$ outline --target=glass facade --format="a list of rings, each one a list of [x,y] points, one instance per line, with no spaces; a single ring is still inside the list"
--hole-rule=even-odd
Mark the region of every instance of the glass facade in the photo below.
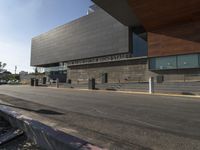
[[[56,72],[63,71],[67,70],[68,66],[67,68],[67,63],[60,62],[59,65],[59,66],[46,67],[44,68],[45,72]]]
[[[199,66],[199,55],[193,54],[195,55],[185,55],[177,56],[178,69],[179,68],[198,68]]]
[[[162,70],[179,69],[196,68],[200,68],[200,54],[191,54],[189,55],[180,55],[176,56],[162,57],[152,58],[151,57],[149,66],[150,70]]]
[[[147,56],[148,50],[147,35],[147,33],[143,33],[137,34],[133,33],[133,56],[136,57]]]
[[[171,56],[173,57],[168,57],[152,58],[150,61],[150,69],[156,70],[171,69],[176,69],[176,56]]]
[[[49,72],[62,71],[66,70],[68,69],[62,66],[57,66],[55,67],[49,67],[45,68],[45,72]]]
[[[44,68],[45,70],[46,75],[50,78],[48,79],[54,80],[59,79],[59,82],[61,82],[65,83],[67,79],[67,67],[66,63],[59,63],[59,64],[58,66],[46,67]]]

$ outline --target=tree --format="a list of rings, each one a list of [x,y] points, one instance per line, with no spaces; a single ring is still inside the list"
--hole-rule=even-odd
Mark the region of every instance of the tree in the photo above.
[[[0,70],[3,70],[6,66],[8,64],[0,62]]]

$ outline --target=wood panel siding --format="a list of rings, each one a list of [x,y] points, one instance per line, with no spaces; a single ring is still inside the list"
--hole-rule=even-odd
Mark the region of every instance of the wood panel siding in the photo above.
[[[116,0],[117,4],[114,0],[92,0],[97,4],[108,12],[114,17],[121,21],[124,24],[128,26],[136,26],[136,22],[142,25],[148,33],[148,54],[150,57],[159,56],[164,56],[181,54],[198,53],[200,52],[200,0]],[[119,6],[124,4],[127,3],[124,8]],[[129,17],[131,12],[134,17]],[[132,10],[130,13],[130,9]],[[128,21],[126,20],[128,17]]]
[[[191,23],[187,23],[174,25],[170,27],[160,29],[150,32],[148,32],[148,41],[149,45],[148,54],[149,57],[162,56],[175,55],[180,54],[199,53],[200,53],[200,22],[189,22]]]
[[[196,21],[200,20],[200,0],[128,0],[129,4],[131,7],[133,12],[138,18],[138,19],[144,26],[147,31],[151,31],[165,26],[183,22],[192,21]]]
[[[143,25],[147,31],[149,31],[170,25],[183,22],[197,21],[200,20],[200,0],[91,0],[93,1],[98,5],[101,7],[114,17],[124,24],[128,26],[134,26],[138,24]]]

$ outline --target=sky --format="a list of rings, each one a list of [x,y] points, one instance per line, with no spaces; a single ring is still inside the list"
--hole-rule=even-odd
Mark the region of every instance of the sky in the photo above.
[[[24,71],[33,72],[33,68],[30,65],[31,41],[32,37],[36,36],[60,25],[67,23],[71,21],[87,14],[88,7],[92,5],[92,2],[89,0],[0,0],[0,62],[8,63],[6,69],[14,73],[15,67],[17,65],[17,72]]]

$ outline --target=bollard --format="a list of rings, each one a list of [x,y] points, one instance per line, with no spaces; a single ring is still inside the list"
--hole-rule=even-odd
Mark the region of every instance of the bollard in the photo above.
[[[68,84],[71,84],[72,82],[72,80],[70,79],[68,79]]]
[[[34,88],[36,85],[36,79],[34,77]]]
[[[91,79],[89,79],[88,82],[88,89],[95,90],[95,79],[93,78]]]
[[[59,79],[57,77],[56,82],[56,87],[59,88]]]
[[[38,79],[34,79],[34,87],[37,86],[38,86],[39,80]]]
[[[43,80],[43,85],[45,85],[47,81],[47,78],[45,77],[44,76],[42,82]]]
[[[154,77],[150,77],[149,80],[149,94],[153,94],[154,92]]]
[[[33,82],[35,82],[33,77],[32,79],[31,77],[31,80],[30,85],[33,86],[34,86],[35,83]]]

